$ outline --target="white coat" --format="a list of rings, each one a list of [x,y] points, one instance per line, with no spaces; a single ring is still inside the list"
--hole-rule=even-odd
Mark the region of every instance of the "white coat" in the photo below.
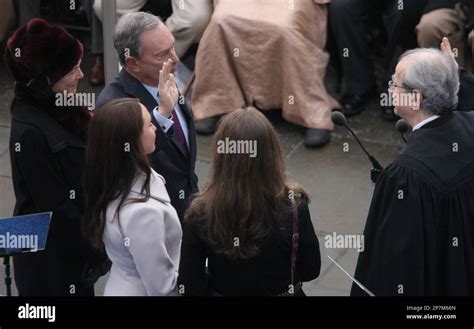
[[[104,296],[160,296],[177,295],[176,283],[177,283],[182,235],[181,225],[175,210],[171,205],[169,196],[166,190],[164,178],[152,170],[150,182],[150,199],[145,202],[126,203],[131,199],[142,198],[141,189],[145,180],[145,174],[140,175],[135,181],[124,205],[120,211],[120,227],[118,223],[116,211],[119,201],[115,200],[109,204],[106,213],[106,221],[103,239],[108,257],[112,262],[110,273],[104,292]]]

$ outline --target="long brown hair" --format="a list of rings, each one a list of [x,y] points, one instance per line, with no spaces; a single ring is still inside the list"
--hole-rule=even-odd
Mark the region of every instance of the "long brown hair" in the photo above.
[[[137,176],[142,172],[147,176],[141,191],[145,197],[134,201],[147,201],[150,195],[149,186],[151,171],[148,159],[143,149],[140,138],[144,124],[140,102],[136,99],[117,99],[107,102],[96,111],[90,127],[84,178],[84,186],[86,197],[86,206],[83,224],[83,233],[92,246],[98,249],[103,249],[102,239],[105,226],[105,213],[110,202],[119,198],[121,199],[117,208],[117,215],[125,201]]]
[[[252,107],[244,109],[238,109],[227,115],[222,119],[213,141],[214,150],[213,165],[211,176],[204,190],[194,198],[186,214],[186,220],[200,220],[204,222],[202,233],[204,237],[213,247],[218,252],[234,258],[248,258],[259,254],[261,246],[278,220],[285,219],[291,210],[289,200],[292,192],[308,200],[308,194],[297,184],[286,179],[283,152],[278,137],[273,127],[263,114]],[[238,153],[239,149],[223,148],[227,140],[227,145],[234,141],[242,146],[248,143],[256,143],[256,154],[252,155],[244,152]]]

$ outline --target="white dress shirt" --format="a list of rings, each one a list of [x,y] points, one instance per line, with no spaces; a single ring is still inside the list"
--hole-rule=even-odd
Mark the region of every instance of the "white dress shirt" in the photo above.
[[[435,120],[441,116],[435,115],[432,116],[420,122],[413,127],[412,131],[414,131],[420,128],[426,124],[430,122]]]

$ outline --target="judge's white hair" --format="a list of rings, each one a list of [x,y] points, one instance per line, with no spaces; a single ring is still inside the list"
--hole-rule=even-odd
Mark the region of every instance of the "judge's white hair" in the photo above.
[[[117,52],[121,66],[125,66],[125,61],[126,57],[131,56],[138,58],[141,58],[142,38],[142,34],[147,31],[152,30],[160,26],[161,20],[160,18],[149,13],[141,12],[131,13],[122,16],[116,25],[114,33],[114,46]]]
[[[458,94],[460,83],[458,69],[452,57],[434,48],[417,48],[419,49],[410,50],[401,55],[400,60],[409,56],[411,57],[406,70],[402,83],[407,87],[419,90],[423,96],[423,101],[421,105],[421,109],[429,113],[436,115],[441,115],[448,111],[456,109],[458,102]]]

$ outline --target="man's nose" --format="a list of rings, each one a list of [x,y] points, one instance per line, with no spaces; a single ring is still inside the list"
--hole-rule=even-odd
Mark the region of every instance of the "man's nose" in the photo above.
[[[179,62],[180,60],[174,48],[173,47],[171,59],[174,64],[180,63]]]

